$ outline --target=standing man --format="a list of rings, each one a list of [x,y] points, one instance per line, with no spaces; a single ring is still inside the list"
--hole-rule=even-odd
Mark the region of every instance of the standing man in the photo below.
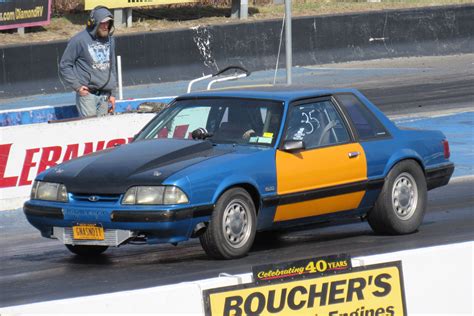
[[[63,54],[60,64],[60,75],[69,86],[76,91],[76,106],[81,117],[96,116],[102,116],[115,111],[115,102],[114,91],[117,84],[116,75],[115,48],[115,42],[112,36],[113,32],[113,16],[107,8],[102,6],[98,6],[92,10],[86,28],[71,38]]]

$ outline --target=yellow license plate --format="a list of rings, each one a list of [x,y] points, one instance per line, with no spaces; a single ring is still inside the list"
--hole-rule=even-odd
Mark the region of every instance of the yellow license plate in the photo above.
[[[103,227],[98,226],[91,224],[82,224],[77,226],[73,226],[73,238],[77,240],[103,240],[105,239],[104,235],[104,231]]]

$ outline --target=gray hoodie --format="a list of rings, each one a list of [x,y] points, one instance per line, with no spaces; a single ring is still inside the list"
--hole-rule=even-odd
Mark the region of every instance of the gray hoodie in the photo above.
[[[100,8],[93,11],[94,24],[72,37],[69,42],[63,54],[59,67],[61,77],[70,87],[76,91],[83,85],[93,90],[102,90],[109,91],[113,94],[117,85],[116,74],[115,42],[112,36],[112,28],[107,38],[99,38],[96,34],[100,23],[104,18],[109,17],[113,18],[112,14],[105,8]]]

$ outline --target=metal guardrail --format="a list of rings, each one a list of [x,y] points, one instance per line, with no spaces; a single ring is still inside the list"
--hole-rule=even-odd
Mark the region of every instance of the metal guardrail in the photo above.
[[[251,72],[250,72],[246,69],[240,66],[230,66],[225,68],[214,74],[205,75],[199,78],[194,79],[189,82],[187,89],[187,93],[190,93],[193,85],[197,82],[212,78],[217,77],[226,72],[230,70],[239,70],[243,72],[239,74],[235,73],[232,75],[215,79],[209,82],[207,86],[207,90],[210,90],[213,84],[218,82],[222,82],[226,81],[235,80],[246,77],[250,76]]]

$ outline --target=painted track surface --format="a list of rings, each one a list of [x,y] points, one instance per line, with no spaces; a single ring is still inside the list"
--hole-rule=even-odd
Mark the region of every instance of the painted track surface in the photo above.
[[[105,255],[94,261],[86,261],[74,257],[57,241],[41,238],[36,230],[30,227],[19,210],[0,213],[0,307],[64,298],[155,286],[215,277],[222,271],[232,274],[250,272],[252,265],[344,252],[357,256],[367,255],[451,243],[474,240],[474,197],[472,193],[474,177],[460,178],[445,187],[430,191],[428,210],[419,232],[404,236],[376,236],[365,221],[334,227],[327,227],[288,233],[277,236],[264,236],[259,239],[248,257],[232,261],[213,261],[208,259],[196,239],[175,247],[170,245],[140,246],[127,246],[107,251]],[[453,81],[440,82],[435,78],[430,79],[420,76],[417,85],[403,86],[398,82],[383,80],[366,92],[385,111],[391,114],[404,112],[414,114],[426,108],[439,111],[439,96],[449,95],[438,90]],[[470,100],[472,105],[472,90],[463,88],[458,92],[463,98],[447,97],[442,103],[455,110]],[[455,81],[463,78],[462,82],[452,87],[465,87],[472,83],[470,73],[459,75]],[[415,74],[411,82],[417,82]],[[420,109],[419,102],[424,102]]]

